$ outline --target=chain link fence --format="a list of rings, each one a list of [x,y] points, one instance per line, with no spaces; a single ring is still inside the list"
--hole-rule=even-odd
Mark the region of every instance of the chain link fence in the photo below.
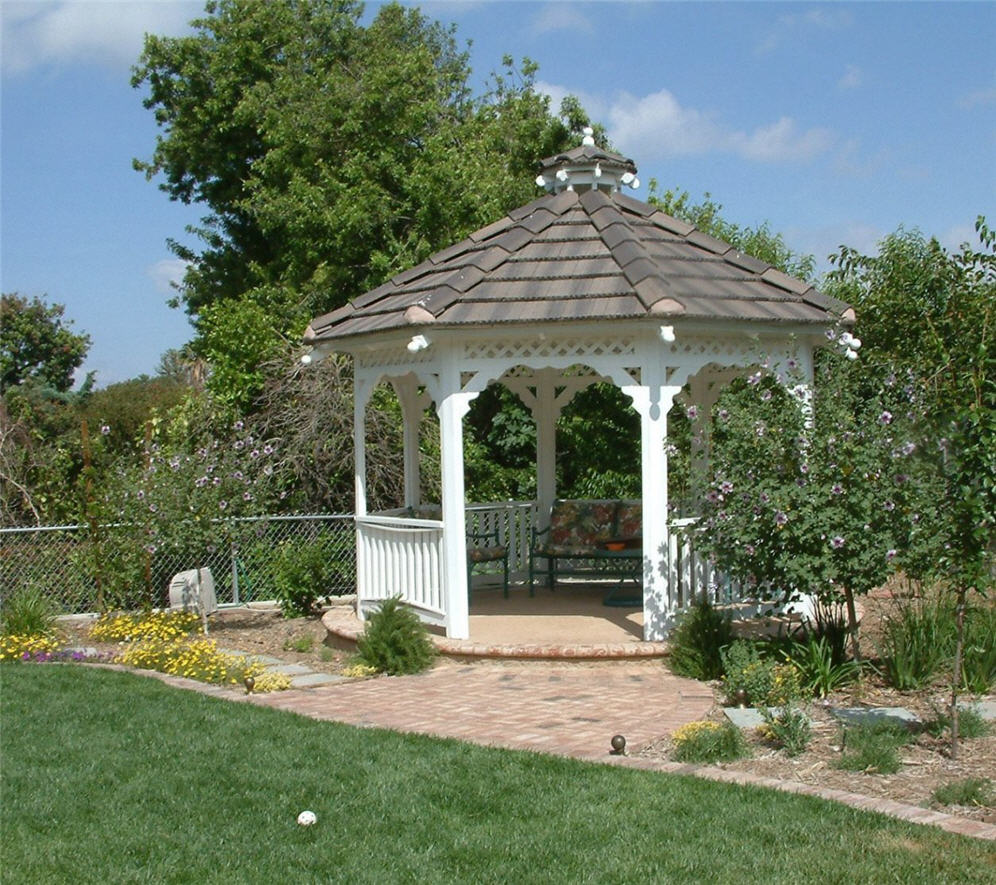
[[[330,565],[328,595],[341,595],[355,592],[355,530],[352,514],[251,517],[220,524],[216,543],[187,549],[135,554],[134,544],[128,544],[126,527],[101,526],[95,534],[87,525],[0,529],[0,599],[23,587],[37,587],[67,614],[133,608],[148,602],[156,608],[168,603],[168,586],[174,573],[203,566],[211,569],[219,606],[273,599],[274,570],[298,551],[317,546]],[[146,587],[151,587],[152,599],[147,598]],[[126,549],[131,555],[126,558],[119,554]]]

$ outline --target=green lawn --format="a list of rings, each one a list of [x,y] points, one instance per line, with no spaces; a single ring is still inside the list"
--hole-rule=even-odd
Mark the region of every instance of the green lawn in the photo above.
[[[996,872],[994,845],[919,827],[811,798],[438,740],[342,726],[176,690],[144,677],[77,666],[7,664],[0,667],[3,883],[153,882],[229,883],[392,882],[540,883],[839,882],[993,882]],[[295,816],[306,808],[318,814],[318,825],[299,828]]]

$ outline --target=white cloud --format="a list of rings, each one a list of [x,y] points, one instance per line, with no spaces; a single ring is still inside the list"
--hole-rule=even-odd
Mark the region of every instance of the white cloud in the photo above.
[[[44,64],[95,63],[119,69],[135,64],[142,50],[145,33],[176,35],[184,32],[188,21],[202,10],[200,4],[185,2],[133,2],[129,0],[73,0],[73,2],[16,2],[3,4],[3,66],[6,71],[22,72]]]
[[[147,270],[148,276],[153,280],[156,290],[162,294],[173,297],[177,296],[176,285],[182,282],[188,263],[178,258],[162,259],[150,266]]]
[[[996,84],[994,86],[973,91],[959,98],[957,103],[960,108],[967,109],[971,109],[977,106],[996,103]]]
[[[617,95],[606,114],[610,138],[624,153],[647,160],[651,158],[714,153],[734,154],[758,162],[801,161],[810,160],[829,149],[835,139],[829,129],[820,128],[802,129],[791,117],[782,117],[773,123],[763,124],[749,131],[737,130],[724,125],[710,112],[684,107],[669,90],[661,91],[639,98],[624,92]]]
[[[863,75],[861,70],[858,66],[850,64],[846,66],[844,73],[838,82],[838,87],[842,89],[853,89],[862,85],[863,79]]]
[[[592,33],[594,28],[590,20],[574,6],[563,3],[553,3],[545,5],[542,10],[533,17],[531,24],[531,30],[534,37],[556,31],[571,31],[585,33]]]

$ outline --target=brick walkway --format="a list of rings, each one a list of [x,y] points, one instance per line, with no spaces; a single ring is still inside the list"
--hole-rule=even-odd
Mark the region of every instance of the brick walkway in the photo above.
[[[387,677],[254,697],[257,704],[364,727],[376,727],[455,738],[486,745],[547,752],[593,760],[606,758],[612,735],[623,734],[632,747],[642,746],[685,723],[703,718],[713,705],[712,693],[698,683],[671,675],[658,663],[471,665],[444,663],[419,676]]]

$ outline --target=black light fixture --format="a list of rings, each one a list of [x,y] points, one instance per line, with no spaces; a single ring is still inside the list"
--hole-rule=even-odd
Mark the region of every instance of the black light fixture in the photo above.
[[[255,678],[251,675],[249,675],[244,678],[244,685],[245,685],[247,694],[251,694],[255,686]]]
[[[617,734],[612,737],[610,742],[611,746],[611,755],[625,755],[626,739],[622,734]]]

